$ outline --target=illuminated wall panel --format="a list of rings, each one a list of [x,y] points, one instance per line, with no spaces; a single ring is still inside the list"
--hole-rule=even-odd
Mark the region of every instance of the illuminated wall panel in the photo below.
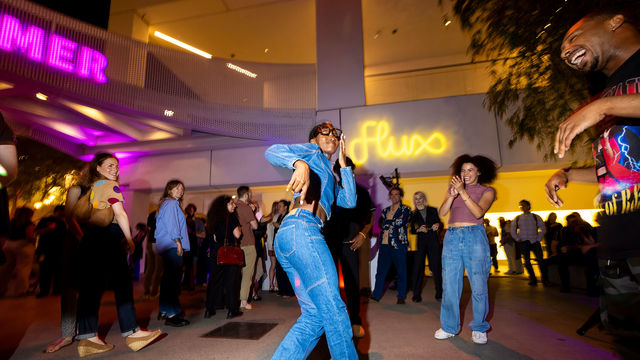
[[[496,121],[482,106],[483,96],[473,94],[472,96],[456,97],[362,107],[342,110],[342,127],[345,132],[348,142],[349,153],[369,171],[380,173],[390,173],[396,167],[404,176],[437,171],[447,171],[453,159],[459,155],[465,153],[486,155],[498,162],[500,161]]]

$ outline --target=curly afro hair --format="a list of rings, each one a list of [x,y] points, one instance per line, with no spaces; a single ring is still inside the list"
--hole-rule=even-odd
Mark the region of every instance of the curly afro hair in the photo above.
[[[490,184],[497,178],[497,164],[491,159],[481,155],[472,156],[468,154],[463,154],[454,160],[453,164],[451,166],[452,172],[452,176],[458,176],[464,163],[471,163],[479,170],[478,183],[483,184]]]

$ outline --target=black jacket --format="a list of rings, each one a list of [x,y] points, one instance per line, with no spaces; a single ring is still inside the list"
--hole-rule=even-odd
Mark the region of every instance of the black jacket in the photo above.
[[[437,231],[431,230],[431,226],[437,223],[441,223],[438,213],[437,209],[435,207],[427,206],[426,209],[426,222],[420,213],[417,209],[412,212],[410,223],[410,232],[413,234],[417,234],[419,240],[424,239],[428,239],[432,238],[438,240]],[[421,225],[426,225],[428,231],[419,233],[416,231]]]

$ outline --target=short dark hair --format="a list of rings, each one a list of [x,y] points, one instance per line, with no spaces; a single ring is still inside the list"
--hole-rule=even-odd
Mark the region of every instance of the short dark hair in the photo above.
[[[325,121],[325,122],[319,124],[315,126],[310,130],[308,139],[309,141],[317,137],[320,132],[320,128],[321,129],[325,127],[335,128],[335,126],[331,123],[329,121]]]
[[[54,209],[54,213],[58,211],[65,211],[65,205],[57,205]]]
[[[394,186],[390,188],[388,194],[390,196],[393,190],[394,191],[399,191],[401,197],[404,197],[404,190],[400,187],[398,186]]]
[[[640,11],[636,0],[624,0],[620,1],[608,1],[583,17],[586,19],[592,19],[599,18],[605,20],[619,14],[624,16],[625,21],[631,24],[638,30],[640,26]]]
[[[197,208],[195,204],[191,203],[190,203],[185,207],[185,211],[186,211],[190,208],[193,208],[194,214],[197,210]]]
[[[250,189],[248,186],[244,185],[237,187],[237,194],[238,198],[244,197],[243,196],[247,193],[248,193]]]
[[[453,176],[459,176],[464,163],[471,163],[479,170],[478,183],[483,184],[490,184],[497,178],[497,166],[494,161],[487,157],[480,155],[472,156],[468,154],[463,154],[454,160],[453,164],[451,166]]]
[[[519,204],[523,203],[530,207],[531,207],[531,203],[527,200],[526,199],[522,199],[519,203]]]

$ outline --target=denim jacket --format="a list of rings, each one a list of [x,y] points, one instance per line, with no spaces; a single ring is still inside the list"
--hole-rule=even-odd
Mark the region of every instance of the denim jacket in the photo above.
[[[328,220],[331,214],[331,206],[335,199],[338,206],[346,208],[354,208],[356,204],[356,199],[355,182],[351,167],[344,167],[340,169],[342,181],[342,187],[338,186],[332,170],[332,166],[327,157],[315,143],[306,143],[289,145],[283,144],[278,144],[270,146],[265,153],[265,157],[272,165],[291,169],[295,169],[294,163],[299,160],[305,161],[309,166],[310,170],[314,172],[320,179],[320,198],[319,205],[324,209]],[[300,193],[295,193],[294,198],[299,197]]]
[[[388,237],[389,243],[393,248],[398,249],[401,245],[407,247],[408,245],[407,228],[411,218],[412,213],[410,208],[404,204],[400,204],[392,219],[387,219],[387,215],[390,210],[390,207],[383,209],[379,222],[379,224],[383,231],[388,231]]]

